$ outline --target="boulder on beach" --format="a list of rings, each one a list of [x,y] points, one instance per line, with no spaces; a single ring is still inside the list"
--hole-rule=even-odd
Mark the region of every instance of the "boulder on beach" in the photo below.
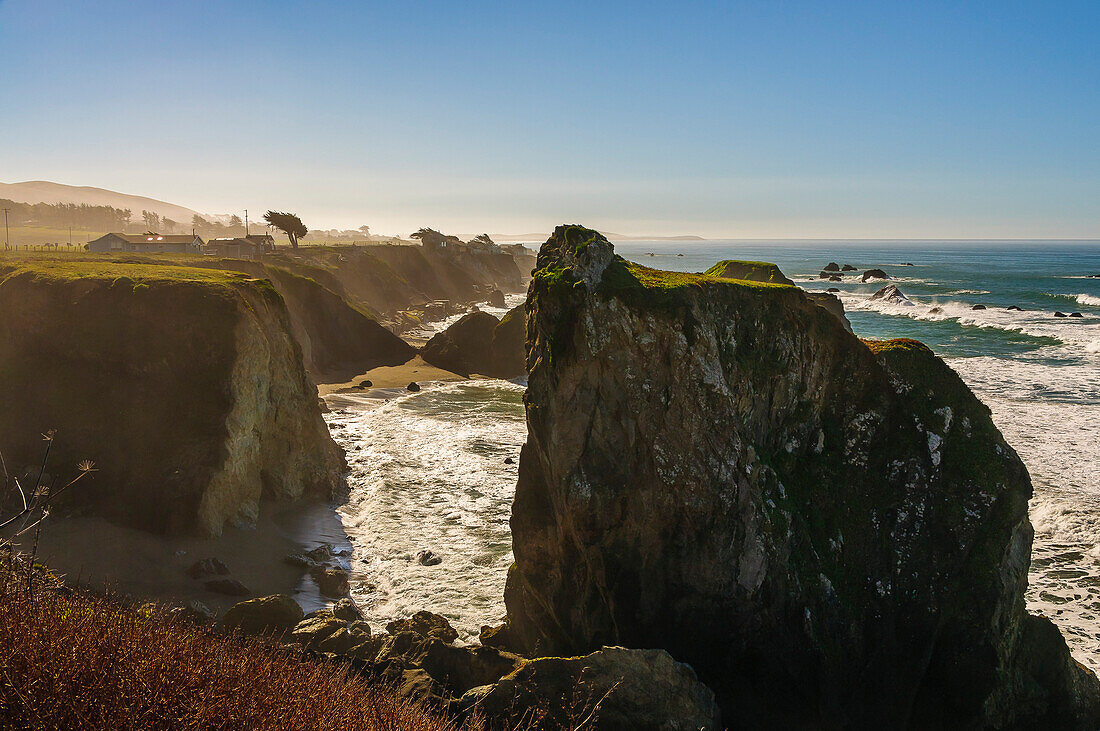
[[[392,635],[404,632],[410,632],[423,637],[437,637],[445,642],[453,642],[458,636],[446,618],[428,611],[421,610],[408,619],[392,621],[386,625],[386,631]]]
[[[317,617],[307,618],[296,624],[291,631],[291,638],[302,646],[308,648],[315,648],[324,640],[337,631],[346,627],[349,623],[330,615],[323,615]]]
[[[193,579],[198,579],[203,576],[212,575],[226,575],[230,573],[228,567],[220,560],[212,557],[198,560],[189,566],[186,570],[187,575]]]
[[[1026,612],[1025,595],[1033,530],[1027,513],[1032,486],[1025,466],[960,376],[924,345],[912,340],[862,341],[795,288],[656,271],[618,257],[604,236],[578,226],[562,226],[543,245],[529,296],[527,426],[511,518],[513,558],[505,589],[510,645],[519,652],[573,658],[610,645],[659,648],[691,667],[716,696],[731,725],[742,728],[1100,728],[1100,682],[1074,660],[1054,625]]]
[[[825,272],[836,272],[841,271],[840,267],[836,262],[831,262],[825,266],[824,269]]]
[[[493,289],[489,294],[486,304],[492,307],[502,309],[506,307],[506,302],[504,293],[498,289]]]
[[[981,304],[976,304],[971,307],[971,310],[983,310],[987,309],[985,305]]]
[[[350,622],[364,619],[363,618],[362,612],[350,597],[344,597],[335,603],[331,610],[334,617]]]
[[[405,388],[410,392],[419,392],[421,389],[420,385],[414,381],[409,383]]]
[[[169,612],[170,616],[191,624],[200,625],[210,624],[216,617],[216,612],[211,609],[204,603],[195,599],[187,600],[182,606],[173,607]]]
[[[890,276],[881,269],[872,269],[864,272],[862,276],[861,281],[865,283],[872,279],[890,279]]]
[[[1060,311],[1055,311],[1054,313],[1054,317],[1062,318],[1067,317],[1066,313],[1064,313]]]
[[[857,271],[857,268],[849,264],[846,264],[842,266],[842,271],[846,272],[851,271]]]
[[[841,290],[837,288],[833,287],[831,287],[826,290],[829,293],[839,293]]]
[[[244,585],[238,580],[230,578],[223,578],[205,581],[203,585],[206,590],[211,592],[223,594],[229,596],[246,596],[252,594],[251,590]]]
[[[1024,311],[1020,307],[1015,305],[1011,305],[1006,308],[1007,311]]]
[[[1069,314],[1069,317],[1073,317],[1080,318],[1084,315],[1080,312],[1073,312]]]
[[[594,714],[601,731],[665,731],[669,729],[720,731],[723,727],[714,693],[699,681],[691,667],[675,661],[665,650],[605,647],[583,657],[559,657],[539,658],[525,662],[515,671],[491,685],[477,687],[465,692],[459,704],[460,712],[478,711],[494,721],[517,722],[537,712],[547,714],[538,728],[573,728],[576,719]]]
[[[278,634],[294,628],[303,618],[303,610],[293,598],[283,593],[249,600],[235,604],[226,611],[221,620],[221,625],[227,629],[235,629],[247,634]]]
[[[310,575],[317,584],[319,592],[324,596],[332,598],[341,598],[347,596],[350,590],[348,572],[342,568],[331,566],[316,566],[310,569]]]
[[[371,639],[370,629],[366,622],[360,621],[353,621],[338,629],[316,643],[317,651],[325,653],[346,654]]]

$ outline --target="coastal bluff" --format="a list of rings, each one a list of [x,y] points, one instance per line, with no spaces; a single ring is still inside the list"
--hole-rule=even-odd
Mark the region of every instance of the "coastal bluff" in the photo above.
[[[730,728],[1096,728],[1100,719],[1100,688],[1094,675],[1071,658],[1064,640],[1051,621],[1026,613],[1024,600],[1033,531],[1026,511],[1032,487],[1025,467],[992,422],[988,410],[944,362],[915,340],[862,342],[795,286],[701,274],[661,272],[623,260],[603,236],[581,226],[561,226],[541,248],[526,307],[528,386],[525,398],[528,427],[511,521],[515,559],[504,591],[509,621],[500,634],[511,648],[532,656],[585,654],[607,645],[662,649],[691,666],[715,693]]]
[[[190,267],[44,259],[6,262],[0,271],[0,445],[9,469],[19,473],[42,462],[45,432],[56,429],[47,469],[56,483],[69,478],[80,460],[94,460],[96,473],[62,497],[66,511],[97,516],[151,532],[218,535],[227,524],[247,524],[257,517],[261,498],[292,500],[308,495],[329,497],[340,482],[345,463],[321,416],[314,385],[308,380],[284,301],[269,282],[243,274]]]

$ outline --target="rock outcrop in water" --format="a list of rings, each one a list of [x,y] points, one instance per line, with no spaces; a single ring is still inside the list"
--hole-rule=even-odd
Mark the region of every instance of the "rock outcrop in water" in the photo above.
[[[511,522],[515,560],[506,588],[509,643],[526,653],[576,655],[607,645],[667,649],[675,659],[690,663],[718,696],[727,725],[746,728],[1090,728],[1100,722],[1100,695],[1095,677],[1073,660],[1055,626],[1023,609],[1032,534],[1026,508],[1032,486],[1024,466],[993,425],[988,410],[941,360],[916,341],[861,342],[797,288],[658,271],[625,262],[594,230],[560,226],[542,248],[528,300],[528,430]]]
[[[522,305],[508,312],[500,321],[490,314],[478,311],[467,314],[442,332],[432,337],[421,350],[421,357],[430,364],[465,376],[476,374],[501,378],[512,378],[525,374],[525,336],[523,309]]]
[[[268,282],[229,272],[98,262],[45,261],[14,264],[0,270],[0,448],[9,464],[34,464],[42,460],[42,432],[57,429],[49,464],[64,475],[85,458],[97,463],[95,477],[65,495],[68,506],[156,532],[194,531],[217,535],[227,522],[248,523],[256,517],[261,497],[292,499],[311,493],[328,497],[339,482],[344,462],[320,415],[315,388],[307,378],[283,300]]]

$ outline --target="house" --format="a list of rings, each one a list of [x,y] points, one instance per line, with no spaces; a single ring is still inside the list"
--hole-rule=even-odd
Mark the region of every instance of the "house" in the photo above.
[[[204,243],[200,237],[193,235],[163,235],[152,232],[140,234],[109,233],[88,243],[87,251],[103,253],[112,252],[161,253],[188,253],[201,254]]]
[[[251,235],[251,236],[231,238],[217,238],[209,240],[204,249],[205,254],[222,258],[245,259],[260,259],[264,253],[273,250],[273,239],[266,235]]]
[[[251,234],[247,235],[243,238],[249,241],[262,246],[264,252],[270,252],[274,251],[274,239],[270,234],[264,233],[266,234]]]

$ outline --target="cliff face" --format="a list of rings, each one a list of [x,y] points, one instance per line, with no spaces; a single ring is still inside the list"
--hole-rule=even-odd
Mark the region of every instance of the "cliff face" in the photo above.
[[[237,274],[182,267],[155,267],[107,262],[33,262],[4,268],[0,277],[0,446],[9,465],[35,465],[42,457],[42,432],[57,429],[48,472],[64,478],[80,459],[95,460],[97,473],[68,494],[67,506],[156,532],[195,531],[217,535],[227,522],[248,522],[255,517],[261,497],[292,499],[308,494],[330,495],[340,479],[344,461],[320,416],[315,389],[307,379],[283,300],[269,283]]]
[[[364,313],[355,309],[342,297],[311,279],[280,268],[268,267],[266,273],[286,301],[293,333],[301,346],[305,365],[309,374],[315,378],[350,377],[375,367],[403,364],[415,355],[415,349]]]
[[[340,265],[339,275],[349,292],[356,292],[357,267],[362,267],[366,256],[384,264],[397,279],[405,283],[405,293],[379,311],[390,311],[413,304],[442,299],[461,301],[469,301],[479,299],[479,289],[492,285],[506,292],[521,290],[524,281],[514,258],[507,253],[495,254],[480,252],[456,255],[428,251],[418,246],[395,245],[377,245],[363,248],[359,264],[353,256]]]
[[[1100,718],[1096,679],[1072,660],[1053,625],[1025,613],[1023,600],[1032,534],[1026,511],[1031,486],[1025,468],[991,422],[988,411],[946,365],[916,341],[863,344],[796,287],[656,271],[622,261],[602,235],[576,226],[559,228],[542,248],[527,303],[528,429],[511,523],[515,558],[506,589],[510,637],[525,652],[575,655],[608,644],[662,648],[691,665],[715,692],[732,727],[1084,727]]]

